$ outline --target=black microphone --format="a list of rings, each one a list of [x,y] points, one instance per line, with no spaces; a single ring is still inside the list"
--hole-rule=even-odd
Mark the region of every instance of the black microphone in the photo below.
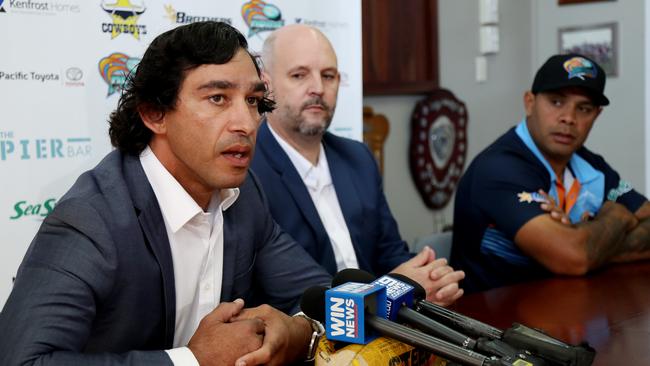
[[[416,310],[423,311],[435,317],[443,322],[459,328],[463,331],[475,337],[486,337],[492,339],[501,339],[503,336],[503,331],[499,329],[474,319],[453,311],[431,302],[425,300],[426,296],[426,292],[420,284],[408,277],[401,274],[391,273],[390,276],[414,287],[416,302]]]
[[[592,365],[596,352],[587,342],[577,346],[568,344],[550,336],[541,331],[516,322],[509,328],[504,331],[425,300],[426,296],[425,290],[415,281],[406,276],[399,274],[390,274],[390,275],[414,287],[416,296],[420,300],[416,301],[416,310],[421,311],[436,317],[440,320],[458,327],[475,336],[488,338],[495,341],[501,340],[511,346],[529,351],[544,359],[560,365],[583,366]]]
[[[504,365],[513,365],[513,363],[503,362],[495,358],[490,358],[475,352],[457,346],[435,338],[416,330],[400,325],[381,317],[368,313],[364,308],[366,321],[365,325],[380,334],[407,344],[427,350],[447,359],[455,362],[459,362],[465,365],[477,366]],[[320,285],[308,289],[304,292],[301,302],[301,310],[308,316],[322,322],[329,322],[325,302],[325,293],[328,289]]]

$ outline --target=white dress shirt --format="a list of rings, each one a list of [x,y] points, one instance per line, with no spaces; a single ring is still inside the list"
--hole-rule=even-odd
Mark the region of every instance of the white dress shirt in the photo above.
[[[238,188],[222,190],[214,193],[206,213],[160,162],[148,146],[140,155],[140,161],[148,180],[152,187],[161,210],[170,245],[174,270],[176,301],[175,326],[173,350],[166,350],[175,365],[198,365],[196,358],[186,346],[196,330],[201,319],[215,308],[220,302],[223,268],[223,211],[227,210],[235,201],[240,193]]]
[[[337,265],[339,271],[346,268],[358,268],[358,263],[347,225],[344,218],[332,180],[326,155],[322,143],[320,145],[320,151],[317,165],[315,166],[273,130],[270,124],[268,124],[269,129],[281,147],[287,154],[308,189],[309,193],[331,242]]]

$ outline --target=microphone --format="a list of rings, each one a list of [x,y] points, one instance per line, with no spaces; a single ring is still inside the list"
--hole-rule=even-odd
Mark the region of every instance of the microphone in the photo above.
[[[550,336],[543,332],[515,322],[512,326],[504,331],[425,300],[426,294],[425,290],[415,281],[406,276],[399,274],[390,274],[390,276],[409,284],[415,288],[416,306],[416,310],[425,312],[443,321],[458,327],[469,333],[479,337],[485,337],[495,341],[501,340],[511,346],[529,351],[547,360],[560,365],[583,366],[591,365],[595,357],[596,351],[587,343],[576,346],[568,344]]]
[[[360,283],[347,283],[330,290],[322,286],[311,287],[304,292],[301,302],[301,310],[309,317],[327,323],[327,339],[332,339],[331,317],[337,318],[336,310],[333,315],[330,307],[326,306],[326,297],[340,296],[344,303],[351,299],[360,310],[356,314],[364,313],[364,325],[377,333],[397,340],[413,346],[425,349],[449,360],[472,366],[511,365],[516,364],[504,362],[495,358],[490,358],[470,350],[465,349],[435,338],[421,332],[395,323],[389,320],[370,313],[364,304],[355,301],[365,296],[354,298],[354,290],[348,290]],[[351,329],[354,329],[354,320],[350,320]],[[373,285],[371,291],[375,291],[375,287],[382,287],[378,285]],[[330,303],[340,303],[328,299]],[[336,290],[328,295],[327,291]],[[382,309],[381,305],[377,309]],[[347,289],[343,286],[349,286]]]
[[[425,300],[426,296],[426,292],[419,283],[404,275],[391,272],[390,276],[396,279],[409,284],[414,287],[414,293],[416,300],[416,310],[423,310],[428,314],[434,316],[443,322],[459,328],[463,331],[475,337],[486,337],[492,339],[501,339],[503,336],[503,331],[499,329],[474,319],[450,310],[441,306]]]
[[[420,330],[426,333],[446,340],[467,349],[475,349],[476,345],[475,340],[457,331],[435,321],[424,315],[408,307],[413,306],[413,295],[415,288],[410,284],[391,278],[393,275],[383,276],[379,279],[375,280],[375,276],[365,271],[358,269],[346,269],[336,274],[332,280],[332,286],[334,287],[347,282],[378,283],[385,285],[387,289],[387,307],[388,319],[394,321],[398,320],[411,325]]]
[[[458,331],[440,323],[410,308],[413,304],[413,294],[416,293],[418,298],[424,295],[424,289],[417,283],[407,283],[396,278],[398,274],[389,274],[371,282],[386,286],[387,292],[387,312],[390,320],[397,320],[410,325],[426,333],[440,338],[467,349],[479,351],[490,355],[515,359],[520,359],[530,365],[545,365],[544,361],[534,356],[529,352],[519,350],[502,341],[481,337],[474,339]],[[336,274],[332,281],[333,287],[340,283],[351,282],[367,282],[375,277],[369,273],[361,270],[347,270]]]

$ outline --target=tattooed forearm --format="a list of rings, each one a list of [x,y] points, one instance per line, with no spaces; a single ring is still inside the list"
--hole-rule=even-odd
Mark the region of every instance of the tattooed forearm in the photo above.
[[[650,218],[646,218],[640,222],[634,229],[627,234],[624,241],[624,245],[629,252],[633,252],[637,253],[646,251],[650,251]]]
[[[588,234],[586,245],[585,247],[590,269],[598,268],[613,258],[621,255],[629,251],[632,243],[628,243],[626,234],[630,228],[635,226],[637,221],[632,213],[628,211],[623,206],[611,203],[606,203],[602,208],[595,220],[578,225],[586,230]]]

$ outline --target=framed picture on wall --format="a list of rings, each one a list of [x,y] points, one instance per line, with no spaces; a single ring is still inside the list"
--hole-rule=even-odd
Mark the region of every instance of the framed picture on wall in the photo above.
[[[559,53],[576,53],[584,55],[596,61],[604,70],[607,76],[617,76],[618,72],[618,64],[617,60],[618,56],[617,37],[617,22],[583,26],[559,28],[558,33]]]

